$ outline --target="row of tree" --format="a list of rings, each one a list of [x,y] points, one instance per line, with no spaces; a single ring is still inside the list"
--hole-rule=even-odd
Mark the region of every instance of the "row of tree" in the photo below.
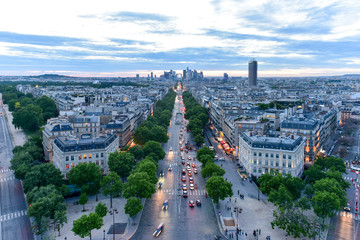
[[[46,123],[47,119],[58,116],[57,108],[55,102],[50,98],[45,95],[35,99],[31,93],[25,94],[18,91],[16,89],[14,86],[4,86],[0,88],[5,105],[8,104],[9,110],[13,112],[13,123],[16,127],[24,129],[26,131],[34,132],[38,130],[42,125]]]
[[[347,202],[345,190],[351,185],[342,178],[342,173],[346,173],[346,169],[343,159],[332,157],[326,158],[318,158],[313,165],[309,169],[305,171],[305,181],[297,177],[292,177],[290,174],[283,176],[279,174],[266,174],[261,176],[258,180],[261,191],[269,196],[268,200],[273,203],[277,208],[273,214],[275,219],[271,223],[272,227],[276,226],[286,231],[288,235],[292,235],[296,238],[309,237],[314,237],[326,228],[325,222],[325,218],[334,216],[336,212],[346,206]],[[310,218],[306,211],[311,210],[316,214],[317,218]]]
[[[152,141],[156,141],[164,143],[168,141],[167,129],[169,125],[172,116],[172,112],[176,95],[176,93],[171,89],[164,97],[162,100],[157,101],[156,108],[153,113],[153,116],[149,116],[146,121],[143,122],[136,130],[134,134],[134,140],[136,144],[143,145],[147,143],[145,142]]]

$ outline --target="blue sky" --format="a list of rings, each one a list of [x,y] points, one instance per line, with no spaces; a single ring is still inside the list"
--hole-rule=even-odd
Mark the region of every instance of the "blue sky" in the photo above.
[[[302,76],[360,74],[360,2],[356,0],[242,0],[191,0],[174,1],[164,0],[143,1],[105,0],[101,1],[89,0],[53,0],[12,0],[2,4],[0,11],[0,75],[35,75],[47,73],[55,73],[76,76],[134,76],[138,73],[144,77],[151,71],[159,75],[165,70],[181,71],[187,67],[204,71],[205,76],[221,76],[225,71],[231,76],[247,76],[247,62],[254,57],[259,61],[259,77],[282,76]]]

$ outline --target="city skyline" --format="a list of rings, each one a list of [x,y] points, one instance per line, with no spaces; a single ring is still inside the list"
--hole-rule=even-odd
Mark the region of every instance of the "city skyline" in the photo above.
[[[143,77],[152,72],[158,76],[165,71],[172,69],[180,73],[187,68],[203,71],[205,76],[223,76],[224,71],[230,76],[247,76],[248,61],[253,57],[259,62],[258,77],[276,77],[327,76],[349,74],[360,74],[360,63],[359,52],[360,22],[358,15],[360,4],[354,0],[336,1],[303,1],[297,2],[260,0],[255,2],[226,0],[220,1],[183,1],[179,2],[159,1],[132,1],[122,5],[117,1],[106,1],[101,4],[95,1],[57,2],[39,1],[31,2],[20,0],[4,3],[0,11],[0,75],[38,75],[47,73],[74,76],[112,76],[135,77],[136,73]]]

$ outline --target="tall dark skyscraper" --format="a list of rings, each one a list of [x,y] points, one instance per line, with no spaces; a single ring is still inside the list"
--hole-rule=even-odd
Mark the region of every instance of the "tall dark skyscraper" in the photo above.
[[[257,61],[254,59],[253,59],[249,61],[248,66],[248,72],[249,86],[251,87],[255,87],[257,84]]]

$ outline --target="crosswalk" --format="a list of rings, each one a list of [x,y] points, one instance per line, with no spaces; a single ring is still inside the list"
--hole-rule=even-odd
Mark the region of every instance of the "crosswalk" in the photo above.
[[[13,170],[7,168],[5,169],[0,169],[0,173],[13,172]]]
[[[15,176],[9,176],[11,177],[0,178],[0,182],[6,182],[4,181],[14,180],[15,178]]]
[[[0,216],[0,222],[3,222],[8,221],[12,219],[24,216],[28,213],[27,212],[26,210],[21,210],[23,211],[19,211],[3,215]]]
[[[179,190],[169,189],[162,189],[157,191],[157,195],[160,195],[161,193],[161,192],[171,195],[179,195],[177,194],[181,195],[182,193],[183,192]],[[188,195],[205,195],[205,190],[188,190]]]
[[[340,216],[353,219],[355,218],[355,213],[348,212],[344,211],[339,211],[338,210],[337,215]]]

